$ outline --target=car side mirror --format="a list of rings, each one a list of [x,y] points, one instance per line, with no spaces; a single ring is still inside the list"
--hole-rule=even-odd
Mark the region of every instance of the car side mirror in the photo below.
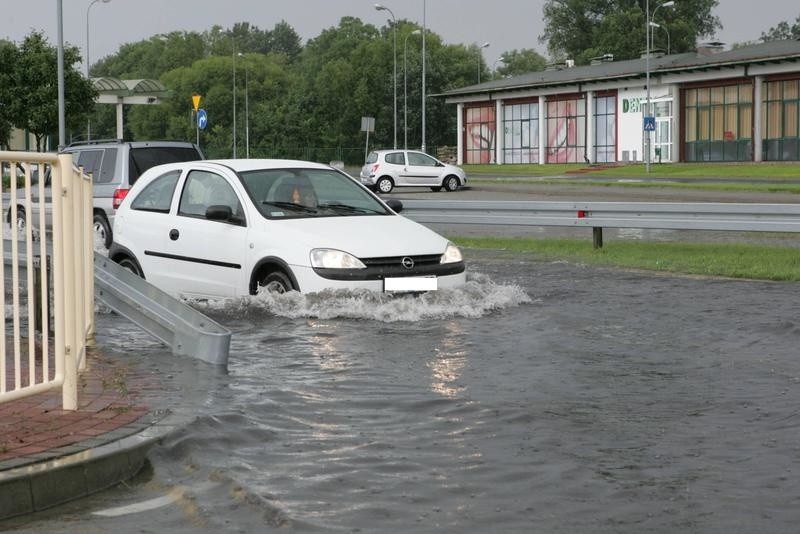
[[[223,221],[227,221],[231,219],[232,213],[231,207],[227,205],[210,205],[206,210],[205,216],[207,220]]]
[[[403,205],[401,201],[396,199],[389,199],[385,201],[386,205],[394,211],[394,212],[399,213],[403,210]]]

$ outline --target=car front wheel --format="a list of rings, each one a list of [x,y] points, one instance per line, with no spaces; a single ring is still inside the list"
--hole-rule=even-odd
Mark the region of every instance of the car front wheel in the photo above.
[[[386,177],[381,177],[376,183],[376,188],[378,192],[386,194],[391,192],[394,186],[393,182],[390,178]]]
[[[274,271],[269,273],[259,282],[260,290],[264,290],[271,293],[277,293],[282,294],[294,289],[293,285],[286,274],[280,271]]]
[[[444,186],[447,191],[451,192],[457,190],[460,184],[459,180],[456,176],[452,176],[452,175],[445,178],[444,182]]]
[[[110,226],[108,222],[104,216],[97,214],[93,216],[93,229],[96,240],[102,242],[104,247],[107,249],[111,246],[112,238],[112,234]]]

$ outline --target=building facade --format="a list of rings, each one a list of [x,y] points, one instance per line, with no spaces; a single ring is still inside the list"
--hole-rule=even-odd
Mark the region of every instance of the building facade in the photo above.
[[[654,53],[650,57],[616,62],[608,55],[588,66],[556,68],[444,92],[446,102],[456,104],[458,117],[458,164],[609,163],[644,161],[649,133],[651,162],[800,161],[800,40],[773,41],[723,52],[715,47],[704,47],[693,53],[669,55]],[[655,117],[654,129],[645,133],[644,116]]]

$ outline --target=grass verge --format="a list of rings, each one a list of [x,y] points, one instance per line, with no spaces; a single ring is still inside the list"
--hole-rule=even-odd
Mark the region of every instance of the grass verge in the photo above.
[[[531,254],[543,260],[560,260],[595,265],[710,276],[781,281],[800,281],[800,249],[788,247],[775,247],[739,244],[677,243],[662,243],[619,241],[604,244],[603,249],[593,250],[591,241],[574,239],[544,239],[477,237],[455,237],[454,241],[460,246],[468,248],[488,249]]]

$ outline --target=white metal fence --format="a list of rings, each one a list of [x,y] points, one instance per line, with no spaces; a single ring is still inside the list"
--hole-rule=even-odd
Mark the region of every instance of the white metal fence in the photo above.
[[[77,374],[85,366],[87,340],[94,336],[94,302],[92,214],[92,180],[73,167],[71,155],[0,151],[0,168],[3,178],[0,203],[4,232],[0,270],[4,291],[0,292],[0,303],[4,310],[5,325],[0,336],[0,403],[61,387],[63,409],[77,409]]]

